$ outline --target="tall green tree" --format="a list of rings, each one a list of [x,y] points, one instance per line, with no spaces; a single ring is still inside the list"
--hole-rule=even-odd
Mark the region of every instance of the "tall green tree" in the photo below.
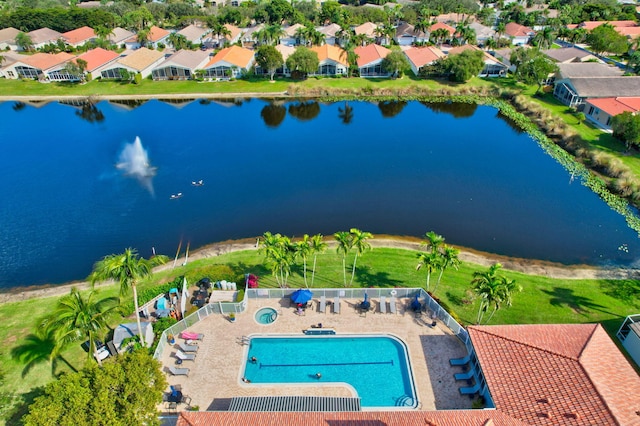
[[[91,364],[81,371],[64,375],[58,380],[49,383],[45,388],[42,396],[37,397],[22,420],[25,426],[47,426],[51,425],[68,426],[101,425],[120,426],[141,425],[160,426],[157,407],[162,401],[163,392],[167,386],[167,381],[161,369],[161,364],[145,351],[136,351],[131,353],[123,354],[108,361],[101,367],[95,364]]]
[[[471,50],[466,50],[458,54],[448,56],[440,60],[444,74],[452,81],[464,83],[468,81],[473,77],[478,75],[482,70],[484,66],[483,54],[481,51]]]
[[[347,286],[346,275],[346,258],[352,247],[352,236],[349,232],[341,231],[334,234],[334,237],[338,244],[336,248],[337,253],[342,255],[343,275],[343,284],[345,288]]]
[[[405,69],[409,68],[409,64],[407,59],[403,52],[396,50],[392,50],[382,61],[381,66],[384,71],[388,73],[393,77],[402,77],[403,73]]]
[[[488,271],[477,271],[473,273],[473,278],[471,282],[473,291],[480,299],[480,303],[476,323],[480,325],[485,314],[492,306],[493,309],[486,323],[492,318],[496,311],[500,309],[503,304],[511,306],[513,292],[522,290],[520,286],[516,284],[515,280],[509,279],[496,273],[503,267],[500,263],[495,263],[489,267]]]
[[[255,57],[257,64],[262,68],[268,71],[270,76],[271,82],[277,69],[283,66],[284,62],[282,55],[274,46],[270,45],[262,45],[256,50]]]
[[[439,269],[441,261],[441,257],[437,251],[431,251],[429,252],[421,252],[417,253],[418,263],[416,270],[424,269],[426,272],[426,284],[425,289],[428,293],[430,290],[430,278],[432,273]]]
[[[33,42],[30,36],[23,32],[21,32],[16,35],[15,40],[16,45],[18,46],[20,50],[28,51],[32,51],[34,46]]]
[[[519,47],[511,53],[510,62],[516,67],[515,78],[527,84],[536,84],[538,93],[541,89],[543,84],[548,79],[550,75],[558,70],[558,66],[554,63],[545,55],[537,49],[527,49]]]
[[[640,145],[640,116],[634,114],[628,111],[626,111],[613,117],[610,124],[613,131],[613,135],[624,142],[628,151],[632,146],[636,146]]]
[[[358,256],[364,254],[365,250],[366,251],[372,248],[368,240],[374,237],[371,233],[362,231],[356,228],[351,228],[350,231],[351,248],[355,250],[355,254],[353,263],[351,280],[350,282],[350,286],[354,285],[353,284]]]
[[[586,41],[595,53],[601,55],[606,52],[616,54],[622,54],[628,52],[628,43],[626,37],[618,33],[613,26],[607,23],[600,25],[589,32],[586,37]]]
[[[121,298],[128,294],[132,289],[139,336],[143,345],[145,344],[140,321],[137,291],[137,284],[143,279],[151,275],[153,267],[158,266],[167,262],[169,258],[161,255],[146,259],[140,257],[135,249],[128,248],[121,254],[113,254],[106,256],[101,260],[95,263],[92,272],[89,277],[89,281],[93,284],[103,281],[112,280],[119,284]]]
[[[278,233],[273,235],[269,232],[265,232],[261,241],[260,252],[265,255],[265,262],[270,269],[280,287],[285,288],[293,266],[296,256],[296,248],[289,238]]]
[[[319,65],[319,61],[317,53],[305,47],[300,46],[287,58],[286,63],[287,67],[292,73],[297,72],[306,77],[307,74],[317,72]]]
[[[85,296],[75,288],[72,288],[69,295],[60,298],[52,313],[43,321],[41,327],[53,335],[59,347],[64,347],[71,343],[88,340],[89,344],[88,359],[97,359],[93,356],[96,352],[95,340],[104,340],[104,335],[108,329],[108,318],[118,307],[118,298],[107,298],[98,300],[96,291],[92,290]]]
[[[445,245],[441,249],[439,268],[439,273],[437,281],[431,294],[435,294],[435,293],[443,275],[444,271],[450,267],[458,271],[460,264],[459,253],[460,251],[456,248]]]
[[[313,269],[311,281],[311,287],[313,287],[316,269],[316,264],[318,254],[321,254],[325,252],[328,246],[326,242],[324,242],[324,238],[322,234],[315,234],[311,239],[310,245],[312,253],[314,257],[313,265]]]

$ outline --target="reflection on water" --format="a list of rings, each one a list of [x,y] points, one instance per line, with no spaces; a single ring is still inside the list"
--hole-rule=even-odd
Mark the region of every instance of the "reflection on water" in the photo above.
[[[285,118],[287,110],[283,105],[272,103],[268,103],[270,104],[264,106],[261,111],[261,116],[263,120],[266,125],[273,128],[278,127],[282,123]]]
[[[301,102],[295,103],[290,105],[288,111],[291,116],[299,120],[303,121],[307,121],[312,120],[318,116],[320,112],[320,106],[318,102],[314,101],[307,101],[305,102]]]
[[[404,109],[407,104],[407,101],[383,101],[378,103],[378,106],[381,112],[383,117],[388,118],[392,118],[399,114]]]
[[[76,115],[82,119],[88,122],[93,123],[98,123],[104,121],[104,115],[102,111],[96,106],[95,102],[89,100],[85,100],[81,105],[79,111],[76,111]]]
[[[109,100],[108,102],[117,106],[123,107],[124,108],[128,110],[132,110],[141,106],[148,102],[148,100],[138,99],[132,99],[128,100]]]
[[[338,115],[343,124],[347,125],[351,123],[354,117],[353,107],[349,105],[348,101],[344,101],[344,107],[339,107],[338,109],[339,113]]]
[[[475,113],[477,109],[478,105],[474,103],[462,103],[446,102],[432,103],[420,102],[424,105],[433,111],[437,113],[446,113],[451,115],[456,118],[463,118],[472,117]]]

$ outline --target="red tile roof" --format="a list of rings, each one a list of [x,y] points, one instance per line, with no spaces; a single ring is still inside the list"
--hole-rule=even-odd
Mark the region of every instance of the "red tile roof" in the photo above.
[[[62,35],[66,42],[72,45],[97,37],[93,29],[87,26],[83,26],[83,27],[63,33]]]
[[[321,46],[313,46],[309,49],[317,53],[319,61],[322,65],[323,61],[330,60],[348,67],[347,58],[347,52],[340,48],[341,47],[325,44]]]
[[[586,21],[579,24],[570,24],[566,26],[569,28],[583,28],[589,31],[597,27],[606,23],[610,24],[614,27],[632,27],[637,26],[637,22],[630,20],[623,21]]]
[[[157,42],[168,36],[171,33],[167,30],[163,29],[156,26],[152,26],[149,30],[148,36],[148,40],[151,42]]]
[[[55,66],[60,65],[69,60],[75,57],[74,55],[64,52],[55,54],[43,53],[37,53],[30,56],[26,56],[22,59],[20,61],[34,68],[43,70],[47,70]]]
[[[386,426],[525,426],[526,424],[516,419],[510,417],[496,410],[453,410],[449,411],[406,411],[384,412],[224,412],[180,412],[176,426],[250,425],[263,426],[331,426],[335,425]]]
[[[611,116],[615,116],[624,112],[635,112],[639,109],[626,104],[622,99],[635,99],[637,104],[640,98],[593,98],[586,100],[586,103],[590,104],[596,107]]]
[[[91,72],[97,68],[106,64],[116,59],[120,56],[118,53],[108,50],[101,48],[95,48],[77,57],[87,62],[87,71]]]
[[[415,47],[408,49],[404,51],[405,54],[414,65],[418,68],[431,63],[444,56],[444,53],[438,49],[434,47],[429,46],[427,47]]]
[[[449,36],[454,34],[456,30],[452,27],[442,22],[437,22],[429,27],[429,31],[432,32],[438,29],[445,29],[449,32]]]
[[[571,324],[560,325],[469,326],[468,331],[495,405],[496,409],[532,425],[577,425],[581,424],[604,425],[640,425],[640,398],[630,397],[640,395],[640,378],[599,324]]]
[[[235,66],[242,68],[246,68],[249,64],[254,56],[254,51],[234,45],[229,47],[228,47],[221,50],[206,64],[204,68],[209,68],[215,65],[219,62],[223,61]]]
[[[376,44],[368,44],[370,45],[356,47],[354,51],[358,56],[357,63],[358,67],[362,67],[375,61],[384,58],[392,51],[384,47]]]
[[[527,36],[535,32],[531,28],[518,24],[514,22],[510,22],[505,25],[505,34],[512,37],[522,37]]]

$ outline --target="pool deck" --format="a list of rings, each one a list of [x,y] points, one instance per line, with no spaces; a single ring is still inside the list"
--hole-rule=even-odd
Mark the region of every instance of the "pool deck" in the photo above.
[[[171,385],[181,384],[184,395],[191,397],[191,405],[197,405],[202,410],[226,410],[231,398],[238,396],[327,396],[353,397],[353,392],[349,386],[311,384],[289,385],[246,384],[241,381],[246,346],[240,343],[241,337],[256,334],[300,334],[314,324],[321,323],[324,328],[334,328],[338,334],[369,333],[389,333],[401,338],[407,345],[418,397],[420,410],[471,409],[472,399],[459,394],[458,388],[468,384],[454,381],[453,374],[463,369],[449,365],[449,359],[465,356],[466,352],[463,344],[440,322],[433,328],[427,314],[418,317],[407,309],[411,299],[398,299],[398,314],[381,314],[377,312],[378,300],[372,300],[376,310],[362,315],[355,308],[361,300],[341,299],[341,314],[333,314],[329,306],[326,313],[319,313],[317,300],[313,300],[313,308],[307,309],[304,315],[297,315],[287,299],[250,299],[246,312],[237,315],[235,323],[230,322],[226,316],[212,315],[187,330],[205,334],[204,340],[200,342],[195,361],[186,361],[178,367],[190,369],[189,376],[172,376],[167,373],[168,380]],[[272,307],[278,311],[278,318],[273,324],[261,325],[254,320],[254,313],[262,307]],[[167,345],[161,359],[164,366],[175,365],[175,349]],[[180,403],[178,411],[188,408]],[[159,409],[167,411],[163,404]]]

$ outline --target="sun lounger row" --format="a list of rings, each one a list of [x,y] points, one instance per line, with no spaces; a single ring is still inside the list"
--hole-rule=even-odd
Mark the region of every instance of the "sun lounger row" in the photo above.
[[[318,312],[322,313],[326,313],[327,309],[327,301],[325,296],[321,296],[318,305]],[[333,311],[336,315],[340,313],[341,306],[341,302],[340,297],[336,296],[333,302]],[[380,301],[380,313],[387,313],[387,301],[385,296],[381,296]],[[396,300],[393,296],[389,300],[389,312],[393,314],[397,313],[396,306]]]

